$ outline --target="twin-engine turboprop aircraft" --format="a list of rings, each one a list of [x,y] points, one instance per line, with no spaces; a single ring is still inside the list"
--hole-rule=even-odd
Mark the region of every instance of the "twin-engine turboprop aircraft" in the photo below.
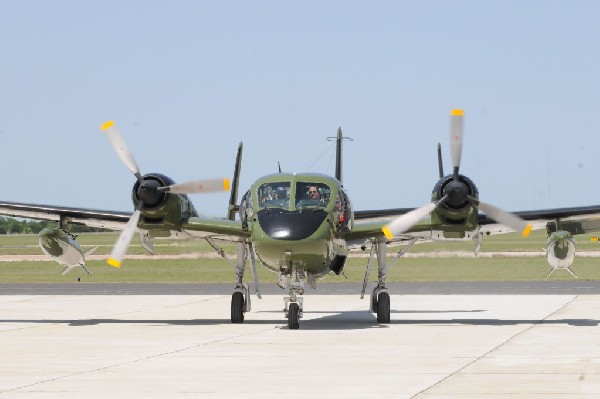
[[[327,274],[341,274],[344,268],[350,245],[371,246],[371,254],[366,268],[363,292],[364,296],[374,258],[377,258],[378,279],[371,293],[370,310],[377,314],[378,323],[388,323],[390,319],[390,299],[386,283],[388,269],[387,248],[390,243],[408,243],[395,258],[400,258],[419,239],[449,240],[474,239],[477,252],[483,235],[517,230],[525,235],[533,228],[541,228],[543,219],[556,220],[573,216],[600,214],[600,207],[580,208],[565,209],[561,214],[548,211],[531,212],[523,218],[479,201],[478,192],[472,181],[459,173],[462,144],[462,111],[455,110],[452,114],[452,143],[453,174],[445,177],[440,172],[440,181],[435,185],[431,203],[421,208],[355,212],[341,182],[341,130],[338,130],[337,144],[336,177],[313,173],[278,173],[262,177],[254,182],[238,204],[237,197],[241,165],[242,145],[238,148],[227,220],[200,218],[186,194],[229,189],[228,179],[210,180],[175,184],[170,178],[158,173],[142,175],[132,154],[112,121],[101,125],[119,158],[137,178],[132,190],[134,213],[123,213],[71,208],[9,203],[0,203],[0,214],[60,221],[123,230],[108,260],[110,266],[122,266],[132,236],[138,231],[144,247],[152,253],[152,237],[182,238],[203,238],[235,268],[235,283],[231,304],[231,322],[240,324],[251,307],[249,285],[243,280],[248,257],[260,297],[256,272],[256,258],[267,268],[279,274],[278,285],[288,291],[284,307],[289,329],[297,329],[302,316],[305,285],[316,288],[317,279]],[[573,233],[565,222],[561,222],[553,239],[552,255],[558,259],[556,243],[565,243]],[[231,262],[217,244],[219,240],[237,243],[237,261]],[[486,216],[478,214],[479,207],[486,212]],[[527,224],[524,219],[537,221],[532,225]]]

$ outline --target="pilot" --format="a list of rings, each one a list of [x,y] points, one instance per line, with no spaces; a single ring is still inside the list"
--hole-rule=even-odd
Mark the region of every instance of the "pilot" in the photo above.
[[[283,199],[283,200],[287,199],[287,193],[285,189],[281,187],[278,187],[275,191],[274,199]]]
[[[309,186],[308,191],[308,198],[310,199],[317,200],[321,200],[321,196],[316,186]]]

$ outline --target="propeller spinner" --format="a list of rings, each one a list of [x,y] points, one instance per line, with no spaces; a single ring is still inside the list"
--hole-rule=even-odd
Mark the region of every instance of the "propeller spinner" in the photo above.
[[[521,233],[524,238],[531,232],[532,226],[518,217],[495,206],[480,201],[477,197],[477,189],[470,179],[459,174],[463,142],[463,124],[464,110],[456,109],[451,111],[450,145],[453,170],[452,176],[442,177],[435,187],[439,187],[439,200],[413,210],[395,219],[382,228],[385,237],[390,239],[409,230],[413,226],[440,206],[455,210],[471,206],[478,207],[492,219]],[[440,164],[440,172],[442,169]]]
[[[137,196],[139,202],[134,212],[130,218],[125,228],[120,235],[107,262],[110,266],[120,267],[124,258],[131,240],[136,230],[144,206],[153,206],[159,203],[166,193],[180,194],[205,193],[225,190],[226,191],[230,189],[230,183],[228,178],[221,179],[199,180],[164,186],[158,181],[151,179],[146,179],[141,175],[140,170],[132,153],[116,127],[114,121],[110,120],[101,125],[101,130],[105,132],[109,141],[119,158],[128,169],[133,173],[137,180],[135,187]]]

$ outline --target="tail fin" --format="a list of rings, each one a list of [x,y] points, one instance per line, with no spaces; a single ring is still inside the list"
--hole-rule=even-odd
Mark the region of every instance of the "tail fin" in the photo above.
[[[93,247],[84,252],[84,257],[92,254],[98,249],[98,246],[94,246],[96,247]]]
[[[441,145],[439,142],[437,146],[438,159],[439,177],[441,179],[444,177],[443,164],[442,160]]]
[[[243,144],[244,143],[240,142],[238,148],[235,164],[230,199],[229,201],[228,214],[227,213],[228,220],[235,220],[235,215],[239,208],[237,201],[239,181],[239,178],[241,170],[241,164],[242,156]]]

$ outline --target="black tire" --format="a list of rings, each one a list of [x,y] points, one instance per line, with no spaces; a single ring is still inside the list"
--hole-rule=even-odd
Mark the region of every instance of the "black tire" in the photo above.
[[[289,304],[288,313],[288,325],[289,329],[298,329],[299,327],[299,304],[294,302]]]
[[[244,320],[245,300],[242,292],[234,292],[232,296],[231,305],[231,323],[243,323]]]
[[[390,323],[390,298],[388,292],[379,292],[377,299],[378,304],[377,305],[377,323]]]

